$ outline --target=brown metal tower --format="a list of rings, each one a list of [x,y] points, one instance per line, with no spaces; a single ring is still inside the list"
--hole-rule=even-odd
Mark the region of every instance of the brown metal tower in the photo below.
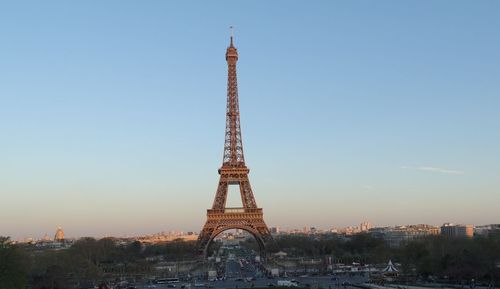
[[[264,221],[262,208],[258,208],[252,191],[248,177],[249,169],[245,166],[241,133],[237,83],[236,65],[238,58],[238,53],[233,43],[233,36],[231,36],[230,45],[227,49],[226,54],[226,60],[228,64],[228,78],[226,124],[224,150],[222,167],[218,170],[220,178],[215,198],[211,209],[207,209],[207,220],[198,238],[198,249],[201,254],[206,255],[209,244],[217,235],[226,230],[231,229],[241,229],[250,233],[254,236],[258,243],[262,254],[265,254],[266,249],[274,243],[273,239],[267,226]],[[226,207],[227,194],[229,185],[239,185],[243,208],[230,208]]]

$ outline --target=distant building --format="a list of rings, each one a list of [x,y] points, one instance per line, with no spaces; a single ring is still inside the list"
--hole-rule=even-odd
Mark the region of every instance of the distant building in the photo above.
[[[488,224],[490,225],[486,225],[478,226],[474,227],[474,235],[482,236],[486,236],[485,237],[493,234],[498,235],[500,235],[500,224]]]
[[[331,228],[329,231],[331,233],[336,234],[340,231],[336,228]]]
[[[45,234],[43,238],[42,237],[42,241],[48,242],[46,241],[52,241],[50,237],[48,236],[50,235]]]
[[[359,228],[360,232],[364,232],[369,231],[372,227],[371,223],[367,222],[363,222],[361,223]]]
[[[64,233],[61,227],[59,226],[56,231],[54,239],[54,241],[59,242],[63,242],[65,238]]]
[[[438,235],[440,231],[438,227],[433,226],[425,224],[419,224],[417,225],[398,226],[393,228],[387,229],[382,233],[382,236],[388,244],[392,247],[398,247],[407,242],[417,240],[430,235]]]
[[[189,241],[193,241],[197,240],[198,236],[195,232],[186,232],[188,233],[174,231],[170,232],[166,232],[162,231],[162,232],[150,235],[129,238],[125,243],[126,244],[134,241],[138,241],[142,243],[153,244],[158,243],[169,242],[177,240]],[[226,236],[226,232],[220,235],[221,237]]]
[[[270,230],[271,234],[279,234],[280,232],[280,228],[278,227],[271,227]]]
[[[446,223],[441,226],[441,235],[453,238],[469,237],[473,237],[474,233],[474,227],[471,225],[455,224],[457,225],[450,223]]]
[[[347,226],[349,227],[341,228],[337,229],[337,233],[347,235],[351,235],[355,234],[360,233],[360,231],[358,227]]]

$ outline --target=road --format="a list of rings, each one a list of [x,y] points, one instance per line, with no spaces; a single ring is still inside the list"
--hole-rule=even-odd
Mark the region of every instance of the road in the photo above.
[[[360,275],[351,276],[346,274],[335,276],[307,276],[283,278],[283,277],[269,279],[263,276],[257,267],[255,261],[255,256],[245,249],[240,249],[236,250],[232,250],[222,259],[226,262],[218,266],[225,280],[208,281],[206,280],[183,282],[175,284],[177,289],[189,289],[187,288],[196,289],[210,288],[219,289],[231,289],[252,288],[256,287],[263,288],[271,288],[277,286],[277,280],[293,280],[297,282],[299,287],[312,289],[320,287],[324,289],[353,289],[354,287],[348,286],[343,284],[360,284],[368,281],[368,278]],[[156,288],[160,289],[167,288],[173,288],[166,285],[144,285],[136,288]]]
[[[235,277],[231,279],[227,279],[224,281],[214,281],[210,282],[206,281],[200,282],[199,284],[203,283],[204,287],[194,287],[195,282],[176,284],[176,288],[180,289],[182,284],[191,284],[191,289],[199,288],[202,289],[206,288],[223,289],[238,289],[240,288],[267,287],[271,288],[277,285],[277,280],[295,280],[299,282],[299,287],[306,288],[315,288],[320,287],[324,289],[352,289],[356,287],[344,286],[341,283],[348,282],[351,284],[359,284],[367,281],[367,278],[360,276],[340,276],[333,280],[332,281],[332,276],[315,276],[307,277],[285,278],[267,279],[269,278],[257,278],[253,281],[248,282],[244,281],[243,277],[240,272],[240,268],[239,263],[235,260],[237,267],[231,262],[230,264],[226,263],[226,270],[231,270],[230,272],[235,275]],[[138,286],[137,288],[155,288],[159,289],[168,288],[167,285],[154,285],[157,287],[150,287],[146,286]]]
[[[241,275],[240,265],[239,262],[233,259],[229,259],[226,261],[225,272],[225,276],[230,279],[235,278],[240,278],[244,277]]]

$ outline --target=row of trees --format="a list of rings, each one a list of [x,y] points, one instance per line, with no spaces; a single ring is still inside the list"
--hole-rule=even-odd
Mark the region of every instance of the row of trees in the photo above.
[[[390,259],[402,264],[403,273],[426,277],[431,276],[445,278],[456,281],[473,279],[487,281],[500,280],[500,235],[492,235],[488,237],[460,238],[456,239],[439,236],[432,236],[406,243],[397,248],[391,248],[382,239],[366,234],[357,234],[348,239],[337,237],[317,237],[313,238],[306,236],[285,236],[277,239],[278,244],[281,249],[293,256],[318,257],[329,255],[342,262],[347,263],[355,261],[365,263],[385,263]]]
[[[335,236],[327,236],[313,237],[302,235],[288,235],[277,238],[278,246],[292,256],[309,257],[320,257],[328,255],[339,259],[343,262],[361,261],[366,262],[385,262],[393,255],[393,250],[387,246],[385,241],[379,238],[373,237],[367,234],[357,234],[348,239]]]
[[[26,277],[29,271],[29,259],[27,254],[23,250],[16,246],[12,245],[8,237],[4,237],[0,236],[0,288],[11,289],[16,289],[25,287],[27,283],[27,279]]]
[[[500,280],[500,239],[495,236],[491,236],[487,238],[482,237],[478,237],[471,239],[452,239],[434,236],[421,241],[413,242],[409,243],[398,251],[396,256],[400,259],[403,266],[404,271],[408,272],[413,271],[420,275],[426,276],[433,275],[440,277],[444,277],[453,280],[469,280],[473,279],[487,281]]]
[[[402,265],[402,273],[425,277],[430,276],[446,278],[457,281],[475,279],[489,282],[500,279],[500,236],[478,237],[467,239],[451,239],[438,236],[432,236],[419,240],[409,242],[398,248],[391,248],[382,239],[366,234],[359,234],[348,238],[329,236],[316,237],[291,235],[277,238],[277,245],[291,256],[320,258],[324,256],[332,256],[337,261],[348,263],[355,261],[365,263],[385,263],[390,259]],[[68,250],[36,250],[30,247],[13,244],[5,237],[0,237],[0,288],[24,288],[28,286],[35,289],[50,288],[71,288],[83,280],[99,281],[108,273],[122,273],[126,275],[148,273],[153,271],[151,262],[147,261],[148,257],[160,256],[167,260],[181,260],[190,259],[195,256],[195,243],[179,241],[143,246],[137,241],[124,246],[117,244],[116,240],[108,238],[97,240],[90,238],[83,238],[75,242]],[[247,240],[246,245],[258,250],[257,243]]]
[[[194,242],[176,241],[143,247],[140,242],[133,242],[125,246],[118,245],[115,239],[107,238],[97,240],[93,238],[82,238],[75,242],[68,250],[37,250],[29,246],[12,244],[7,237],[0,237],[0,289],[17,289],[29,287],[35,289],[45,289],[74,288],[83,283],[94,283],[103,280],[107,273],[121,273],[125,275],[142,274],[152,272],[153,269],[151,263],[146,261],[146,257],[162,256],[170,260],[178,260],[193,257],[195,246]]]

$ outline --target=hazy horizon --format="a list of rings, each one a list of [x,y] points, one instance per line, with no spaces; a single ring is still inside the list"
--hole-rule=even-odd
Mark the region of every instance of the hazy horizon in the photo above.
[[[445,1],[433,2],[409,1],[364,1],[299,3],[286,1],[239,3],[106,1],[54,2],[0,3],[0,32],[4,40],[0,48],[0,198],[0,234],[16,238],[52,236],[59,224],[69,237],[142,234],[176,230],[199,232],[214,198],[222,159],[225,122],[227,71],[224,55],[229,42],[229,25],[235,25],[235,44],[239,51],[238,80],[244,152],[256,201],[263,208],[266,225],[293,228],[312,226],[323,228],[353,226],[367,220],[376,225],[462,223],[480,225],[500,222],[500,38],[498,34],[500,1]],[[229,195],[229,205],[237,205],[237,195]]]

